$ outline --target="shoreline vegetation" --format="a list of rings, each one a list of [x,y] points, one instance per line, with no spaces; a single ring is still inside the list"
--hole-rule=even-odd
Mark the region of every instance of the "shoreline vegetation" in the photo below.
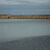
[[[50,19],[50,15],[10,15],[4,14],[0,14],[0,19]]]

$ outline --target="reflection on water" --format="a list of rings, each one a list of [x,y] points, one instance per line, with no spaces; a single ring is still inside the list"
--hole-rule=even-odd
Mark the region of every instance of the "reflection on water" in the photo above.
[[[38,36],[49,35],[50,35],[50,20],[48,19],[7,19],[9,20],[5,19],[1,19],[3,20],[0,20],[0,41],[6,41],[18,39],[26,37]]]

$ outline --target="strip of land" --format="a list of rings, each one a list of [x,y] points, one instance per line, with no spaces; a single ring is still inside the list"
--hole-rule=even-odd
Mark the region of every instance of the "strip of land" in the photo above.
[[[0,13],[0,19],[50,19],[50,15],[38,15],[26,16],[23,15],[19,16],[21,15],[17,16],[9,15],[4,15],[6,14],[2,15]]]

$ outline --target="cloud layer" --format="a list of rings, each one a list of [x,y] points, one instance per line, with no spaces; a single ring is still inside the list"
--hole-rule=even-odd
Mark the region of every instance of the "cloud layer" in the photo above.
[[[19,5],[24,4],[35,5],[40,5],[41,4],[46,5],[50,5],[50,0],[0,0],[0,4],[4,4],[11,5]]]
[[[19,15],[30,15],[34,14],[35,15],[46,14],[50,14],[50,0],[0,0],[0,14],[6,14]],[[40,6],[39,7],[39,5],[40,5]]]

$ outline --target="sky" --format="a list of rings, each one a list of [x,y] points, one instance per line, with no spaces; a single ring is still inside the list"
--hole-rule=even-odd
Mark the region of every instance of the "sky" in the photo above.
[[[0,4],[4,4],[11,5],[19,5],[24,4],[35,5],[33,4],[37,5],[42,4],[46,5],[50,5],[50,0],[0,0]]]
[[[0,0],[0,14],[6,14],[19,15],[35,15],[46,14],[50,14],[50,0]]]

